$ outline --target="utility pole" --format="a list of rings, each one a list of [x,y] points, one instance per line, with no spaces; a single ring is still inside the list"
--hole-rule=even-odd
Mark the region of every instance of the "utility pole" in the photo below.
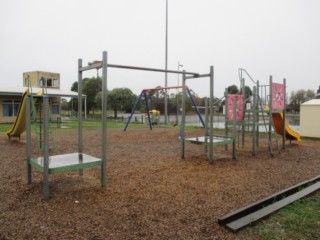
[[[168,68],[168,0],[166,0],[166,26],[165,43],[165,69],[167,72]],[[168,106],[167,93],[167,89],[165,89],[165,107],[164,111],[165,117],[165,125],[167,124],[168,118]],[[168,86],[168,74],[169,73],[165,72],[165,88],[169,87]]]

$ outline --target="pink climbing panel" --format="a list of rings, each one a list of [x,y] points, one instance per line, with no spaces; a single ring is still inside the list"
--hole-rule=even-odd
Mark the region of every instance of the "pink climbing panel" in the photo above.
[[[243,96],[238,94],[229,94],[228,97],[228,118],[229,120],[233,120],[233,113],[234,99],[236,99],[236,105],[237,103],[236,110],[236,120],[239,121],[243,120],[244,115],[243,102]]]
[[[276,110],[284,110],[284,102],[285,92],[284,85],[279,83],[273,83],[272,86],[272,108]]]

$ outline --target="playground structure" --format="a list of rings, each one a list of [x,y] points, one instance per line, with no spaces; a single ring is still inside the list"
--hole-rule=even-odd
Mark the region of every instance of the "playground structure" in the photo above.
[[[244,69],[239,69],[239,74],[241,85],[241,94],[228,94],[226,89],[225,95],[226,99],[225,120],[225,134],[228,135],[228,130],[231,126],[233,130],[233,136],[238,139],[238,145],[241,139],[242,147],[244,147],[244,136],[246,131],[252,131],[252,155],[256,155],[257,147],[259,144],[259,135],[260,127],[264,127],[268,135],[268,147],[272,157],[275,151],[273,147],[273,139],[276,143],[276,150],[280,151],[278,140],[278,135],[280,135],[282,139],[282,149],[284,149],[286,140],[294,140],[301,141],[300,134],[296,131],[292,129],[286,121],[286,79],[283,79],[283,83],[274,83],[271,75],[269,79],[269,85],[260,85],[258,81],[254,81],[247,71]],[[250,97],[246,99],[245,86],[245,78],[242,77],[244,72],[254,84],[253,89],[252,103]],[[235,136],[237,132],[239,136]]]
[[[49,155],[49,107],[48,95],[44,92],[39,96],[42,105],[43,113],[43,121],[41,122],[43,138],[42,143],[42,156],[31,157],[32,150],[31,131],[31,101],[32,97],[28,96],[26,99],[26,118],[27,162],[27,183],[32,184],[31,168],[33,167],[43,173],[43,195],[45,200],[48,200],[50,196],[49,185],[49,174],[57,173],[67,171],[78,170],[81,176],[84,168],[95,167],[101,167],[101,184],[102,188],[106,188],[106,179],[107,171],[106,167],[107,159],[107,117],[106,113],[107,105],[107,69],[114,68],[158,72],[163,72],[177,74],[182,74],[183,78],[182,90],[182,112],[180,133],[181,139],[181,148],[180,155],[181,159],[185,159],[185,143],[189,142],[193,143],[202,144],[209,148],[209,162],[213,164],[214,156],[214,146],[218,145],[234,143],[234,139],[229,137],[218,137],[213,135],[213,111],[209,111],[210,118],[206,113],[206,118],[208,121],[205,125],[204,137],[192,138],[186,138],[185,129],[185,107],[187,87],[186,86],[186,80],[204,78],[209,78],[210,82],[210,96],[209,109],[213,109],[214,69],[211,65],[209,74],[201,74],[192,72],[168,70],[149,68],[128,66],[109,64],[108,61],[107,52],[103,52],[102,57],[102,61],[97,61],[87,66],[82,66],[82,59],[78,59],[78,152],[58,155]],[[82,74],[85,71],[102,68],[102,96],[101,143],[101,159],[84,153],[83,149],[82,104]]]
[[[143,98],[144,98],[147,116],[150,129],[151,130],[152,130],[153,120],[153,116],[151,118],[150,114],[151,112],[154,116],[153,110],[149,110],[150,108],[148,102],[148,97],[147,93],[150,91],[166,90],[171,89],[175,89],[184,88],[181,86],[174,86],[170,87],[163,87],[155,88],[143,89],[140,94],[138,98],[135,103],[131,113],[125,126],[124,131],[126,131],[129,124],[130,124],[132,117],[140,102],[143,96]],[[186,86],[185,85],[185,90],[188,94],[191,100],[191,102],[201,122],[203,127],[205,127],[205,124],[203,119],[197,107],[194,99],[189,88]]]

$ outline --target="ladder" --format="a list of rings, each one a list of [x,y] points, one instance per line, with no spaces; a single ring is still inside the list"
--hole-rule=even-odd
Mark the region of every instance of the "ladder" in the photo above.
[[[269,108],[269,110],[266,110],[263,104],[263,102],[259,95],[258,96],[258,105],[260,108],[262,110],[258,112],[258,117],[260,112],[262,113],[263,124],[265,128],[265,131],[268,135],[268,145],[269,151],[272,157],[273,157],[275,152],[280,153],[279,141],[278,140],[278,135],[275,131],[273,125],[273,120],[272,113]],[[268,111],[269,111],[269,120],[267,123],[266,119],[266,115],[264,114]],[[274,152],[273,143],[272,139],[275,139],[275,144],[276,148]],[[268,96],[267,100],[267,104],[270,100],[270,96]],[[271,129],[268,129],[267,125],[271,126]],[[275,136],[274,138],[271,136]],[[266,105],[269,106],[269,104]]]
[[[34,130],[36,134],[36,143],[37,147],[39,150],[43,148],[44,144],[44,134],[43,130],[44,112],[43,97],[42,95],[38,95],[31,93],[31,99],[32,117],[34,125]],[[49,120],[49,149],[54,149],[54,145],[53,136],[51,125]],[[50,116],[50,112],[49,110],[49,114]]]

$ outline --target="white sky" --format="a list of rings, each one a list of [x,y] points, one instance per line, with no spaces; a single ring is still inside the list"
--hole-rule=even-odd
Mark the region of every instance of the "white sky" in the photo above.
[[[245,68],[253,78],[264,84],[268,83],[269,75],[273,75],[274,81],[282,82],[283,77],[287,79],[287,93],[301,89],[309,89],[316,90],[320,84],[320,0],[169,0],[168,57],[168,69],[177,70],[179,60],[184,65],[183,69],[191,72],[208,73],[210,65],[215,66],[215,85],[214,94],[219,97],[227,86],[234,84],[239,86],[238,67]],[[57,72],[61,74],[61,89],[69,90],[73,82],[77,80],[77,58],[82,58],[84,63],[102,58],[102,51],[108,51],[109,63],[165,69],[165,0],[9,0],[0,2],[0,26],[1,32],[0,49],[1,87],[22,87],[22,72],[38,70]],[[110,69],[108,73],[108,89],[119,87],[127,87],[137,94],[144,88],[164,86],[164,73],[150,73],[128,70]],[[209,79],[194,79],[186,84],[202,97],[209,95]],[[168,74],[168,85],[177,85],[177,75]],[[85,76],[96,76],[96,71],[89,71]],[[247,85],[252,86],[248,79]]]

